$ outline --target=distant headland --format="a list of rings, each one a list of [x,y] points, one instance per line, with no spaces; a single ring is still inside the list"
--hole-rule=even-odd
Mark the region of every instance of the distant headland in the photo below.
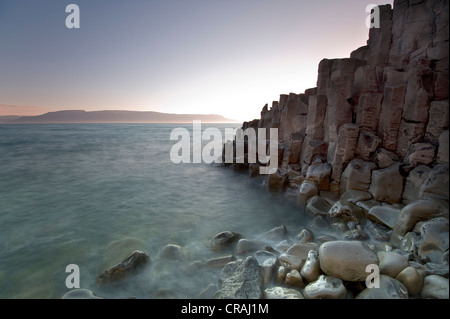
[[[145,112],[137,111],[108,110],[100,111],[67,110],[65,111],[49,112],[41,115],[33,116],[0,116],[0,124],[23,124],[68,123],[191,123],[195,120],[199,120],[206,123],[233,123],[237,120],[228,119],[220,115],[214,114],[174,114],[149,111]]]

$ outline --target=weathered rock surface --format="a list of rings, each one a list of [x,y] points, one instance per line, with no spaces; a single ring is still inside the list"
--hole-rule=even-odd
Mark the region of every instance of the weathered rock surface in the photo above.
[[[343,173],[341,177],[340,191],[342,194],[349,190],[355,190],[368,191],[371,181],[372,172],[376,167],[376,163],[367,162],[357,158],[352,160],[346,168]]]
[[[399,244],[406,233],[412,230],[417,222],[430,219],[435,217],[448,216],[448,203],[435,199],[427,197],[422,198],[422,199],[412,202],[404,207],[401,211],[396,224],[393,230],[391,241],[395,244]]]
[[[264,295],[265,299],[304,299],[304,298],[300,291],[294,289],[282,287],[274,287],[270,288],[266,288],[264,291]]]
[[[303,292],[305,299],[343,299],[346,297],[347,291],[341,279],[331,276],[327,276],[321,275],[317,280],[311,283],[306,286]]]
[[[290,269],[295,269],[300,270],[304,264],[308,256],[309,251],[313,249],[317,250],[319,245],[313,244],[295,244],[289,248],[286,252],[279,256],[279,260],[281,264]]]
[[[213,258],[208,260],[205,265],[212,268],[221,268],[225,266],[227,264],[232,261],[234,261],[237,259],[232,255],[227,255],[229,256],[225,256]]]
[[[422,298],[431,299],[449,299],[449,279],[439,276],[435,275],[425,276],[423,288],[421,294]]]
[[[372,171],[372,180],[371,184],[369,188],[369,192],[373,195],[374,199],[380,201],[385,201],[391,203],[395,203],[400,202],[403,191],[403,177],[400,173],[399,168],[400,164],[398,163],[384,169],[376,170]]]
[[[270,282],[272,278],[274,270],[278,262],[277,256],[275,254],[265,251],[258,251],[254,255],[259,265],[264,279],[264,283],[266,283],[266,284]]]
[[[395,279],[385,275],[380,275],[379,288],[367,288],[357,295],[355,299],[408,299],[408,291],[406,287],[402,283]]]
[[[397,253],[393,252],[378,252],[379,264],[380,273],[394,278],[402,271],[409,266],[407,259],[403,256]]]
[[[321,272],[320,266],[319,255],[317,251],[316,250],[312,250],[308,252],[308,254],[307,258],[305,262],[305,263],[301,269],[300,275],[301,275],[303,279],[307,282],[312,282],[316,280],[319,276]]]
[[[367,217],[372,220],[388,227],[392,230],[395,226],[399,217],[401,210],[392,206],[373,206],[368,212]]]
[[[220,287],[213,298],[220,299],[261,299],[263,296],[262,286],[263,288],[263,278],[257,261],[255,257],[248,257],[244,260],[240,259],[229,263],[223,268],[219,279]]]
[[[132,253],[125,259],[119,263],[97,276],[97,282],[100,284],[108,284],[118,282],[123,280],[128,277],[137,270],[144,265],[151,261],[148,255],[141,251],[136,250]]]
[[[245,239],[240,239],[237,245],[236,250],[237,254],[241,255],[247,253],[252,253],[260,250],[273,251],[273,248],[265,242],[253,240]]]
[[[396,277],[395,279],[396,279],[404,285],[407,289],[410,296],[414,296],[418,295],[421,291],[423,287],[423,283],[424,281],[422,276],[418,270],[414,268],[409,266],[401,271]]]
[[[416,232],[420,233],[421,238],[418,244],[418,256],[423,260],[428,260],[434,263],[443,263],[443,255],[449,248],[449,221],[448,217],[440,217],[416,224],[415,228]]]
[[[237,233],[230,231],[225,231],[220,233],[215,236],[214,237],[212,241],[212,249],[216,251],[219,251],[224,249],[228,247],[233,243],[242,237],[241,236],[241,235]]]
[[[345,281],[364,281],[367,277],[366,267],[371,264],[379,265],[379,260],[377,254],[373,251],[365,244],[359,241],[333,241],[324,243],[319,247],[319,255],[320,267],[324,273],[341,279]]]
[[[304,282],[302,277],[297,269],[292,269],[291,271],[287,273],[285,280],[285,283],[287,286],[299,288],[303,288],[304,286]]]
[[[319,196],[314,196],[309,200],[305,210],[309,215],[314,216],[327,216],[329,211],[332,207],[326,200]]]
[[[319,190],[317,184],[314,182],[309,180],[305,180],[301,185],[299,189],[298,197],[297,198],[297,202],[301,205],[306,205],[308,199],[319,194]]]

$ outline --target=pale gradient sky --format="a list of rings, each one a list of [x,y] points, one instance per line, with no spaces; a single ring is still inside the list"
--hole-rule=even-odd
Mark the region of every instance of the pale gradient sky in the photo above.
[[[365,23],[367,15],[365,9],[368,4],[392,4],[393,1],[332,0],[310,1],[288,0],[40,0],[0,0],[0,105],[9,105],[0,109],[0,115],[20,114],[22,105],[29,115],[35,106],[36,114],[64,109],[157,111],[171,113],[191,113],[218,114],[241,121],[257,118],[264,104],[277,100],[280,94],[299,93],[316,85],[318,64],[322,58],[348,57],[351,51],[366,44],[368,33]],[[67,29],[65,25],[66,16],[65,7],[71,3],[79,4],[81,14],[81,29]]]

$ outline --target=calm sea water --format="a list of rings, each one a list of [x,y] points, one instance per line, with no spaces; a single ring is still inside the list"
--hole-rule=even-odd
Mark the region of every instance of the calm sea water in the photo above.
[[[170,149],[176,142],[169,139],[172,129],[181,125],[161,124],[66,124],[62,125],[0,125],[0,298],[59,298],[68,290],[65,285],[67,264],[77,264],[80,268],[81,286],[108,298],[155,298],[159,297],[194,298],[210,283],[217,283],[217,270],[186,274],[182,267],[193,261],[216,257],[208,247],[211,238],[219,232],[226,230],[237,231],[249,239],[283,223],[292,231],[298,231],[304,222],[304,218],[298,207],[284,196],[268,194],[260,179],[250,179],[247,174],[234,172],[231,168],[217,167],[205,164],[173,164],[169,158]],[[119,289],[102,289],[95,284],[95,277],[109,266],[120,261],[135,249],[143,249],[153,260],[137,280],[132,279]],[[188,256],[184,265],[158,264],[157,254],[162,247],[170,243],[183,246]],[[222,129],[231,125],[213,125]]]

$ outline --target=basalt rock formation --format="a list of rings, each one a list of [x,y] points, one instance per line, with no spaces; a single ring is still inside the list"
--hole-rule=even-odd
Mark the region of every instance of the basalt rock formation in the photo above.
[[[380,18],[380,28],[370,28],[368,44],[352,52],[349,58],[323,59],[318,66],[317,87],[308,89],[303,93],[283,95],[269,107],[265,105],[259,119],[243,123],[243,128],[277,128],[279,140],[279,168],[276,174],[286,177],[287,183],[278,183],[279,187],[298,187],[305,179],[316,183],[320,190],[328,190],[342,194],[351,189],[369,191],[376,200],[393,204],[411,201],[411,191],[417,193],[412,197],[416,199],[428,179],[439,179],[439,186],[423,193],[434,194],[434,190],[446,193],[437,195],[448,201],[448,192],[442,191],[448,184],[448,164],[449,96],[448,79],[449,71],[448,26],[449,6],[448,1],[437,0],[419,1],[402,1],[396,0],[392,10],[390,5],[379,6]],[[435,170],[423,172],[424,167]],[[433,175],[447,175],[442,178]]]
[[[327,219],[336,224],[349,222],[357,225],[368,219],[392,231],[391,237],[381,237],[407,252],[416,253],[421,262],[445,263],[448,268],[448,240],[441,242],[428,242],[426,229],[432,228],[448,238],[449,189],[449,2],[442,0],[407,1],[396,0],[392,9],[390,5],[379,6],[380,20],[379,28],[370,28],[367,45],[352,51],[349,58],[323,59],[318,66],[317,86],[299,94],[293,93],[281,95],[279,101],[273,102],[270,109],[266,103],[261,112],[261,118],[243,124],[242,129],[278,128],[278,170],[267,177],[268,190],[278,192],[288,190],[297,194],[299,203],[309,215]],[[250,175],[255,177],[255,167],[262,164],[249,164]],[[236,169],[247,168],[241,164],[235,164]],[[359,236],[356,230],[347,236]]]

